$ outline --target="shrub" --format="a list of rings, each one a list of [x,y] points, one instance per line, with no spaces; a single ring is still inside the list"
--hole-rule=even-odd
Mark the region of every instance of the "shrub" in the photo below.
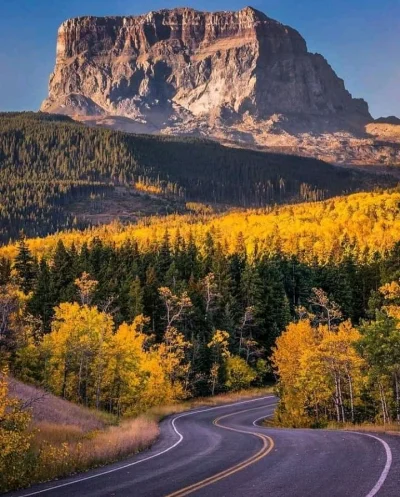
[[[0,374],[0,492],[4,492],[13,488],[20,483],[23,478],[31,443],[31,436],[27,431],[31,418],[30,412],[23,409],[21,402],[16,399],[10,397],[8,393],[8,386],[7,371],[3,370]]]
[[[227,368],[227,375],[226,386],[231,390],[235,391],[249,387],[252,382],[256,377],[256,372],[247,364],[245,360],[237,356],[232,356],[227,359],[226,370]]]

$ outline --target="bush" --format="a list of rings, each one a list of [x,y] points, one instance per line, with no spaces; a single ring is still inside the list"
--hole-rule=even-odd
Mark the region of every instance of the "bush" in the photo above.
[[[256,377],[256,372],[247,364],[245,360],[237,356],[232,356],[227,359],[227,376],[226,385],[230,390],[237,391],[243,389],[248,388],[253,381]]]

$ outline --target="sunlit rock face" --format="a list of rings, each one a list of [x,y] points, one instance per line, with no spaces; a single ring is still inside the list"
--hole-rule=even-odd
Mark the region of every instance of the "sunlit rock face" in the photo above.
[[[158,123],[175,115],[180,120],[200,116],[229,120],[248,114],[259,119],[268,118],[275,114],[301,114],[343,118],[355,123],[371,121],[366,102],[353,99],[322,55],[308,53],[305,41],[298,32],[271,19],[255,9],[249,7],[237,12],[204,13],[188,8],[158,11],[135,17],[82,17],[65,21],[58,30],[56,67],[50,79],[49,96],[42,105],[42,110],[72,114],[93,115],[108,114],[145,120],[153,115]]]
[[[237,12],[201,12],[187,8],[164,10],[133,17],[84,17],[66,20],[58,30],[56,66],[50,78],[48,98],[42,104],[42,111],[67,114],[90,125],[99,125],[130,132],[192,135],[210,137],[222,142],[316,157],[336,163],[393,165],[400,163],[400,125],[394,123],[389,131],[387,124],[373,123],[366,101],[353,98],[328,63],[321,55],[308,52],[306,42],[297,31],[270,18],[250,6]],[[388,135],[396,137],[396,145],[388,143]]]

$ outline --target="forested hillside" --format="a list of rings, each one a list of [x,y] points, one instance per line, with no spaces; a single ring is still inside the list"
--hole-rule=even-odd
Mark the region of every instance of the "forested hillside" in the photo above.
[[[73,245],[80,250],[84,244],[91,244],[96,238],[106,245],[115,245],[119,248],[126,243],[136,243],[141,251],[155,250],[167,235],[172,243],[181,238],[187,245],[191,240],[201,252],[209,235],[223,248],[224,253],[231,254],[235,251],[239,238],[245,246],[248,256],[252,258],[261,255],[273,256],[277,254],[297,257],[303,262],[325,264],[330,262],[339,263],[349,254],[357,261],[369,260],[390,250],[399,241],[400,225],[400,191],[361,193],[334,198],[321,202],[314,202],[295,205],[268,207],[264,209],[232,211],[224,214],[208,214],[174,215],[161,218],[156,217],[126,226],[116,223],[83,231],[70,231],[42,238],[28,239],[27,243],[34,257],[51,256],[60,240],[67,246]],[[0,255],[10,259],[14,258],[17,250],[16,243],[0,248]]]
[[[103,129],[85,127],[64,116],[28,113],[2,113],[0,119],[0,241],[5,242],[17,238],[22,229],[27,236],[44,235],[62,229],[85,226],[85,221],[74,215],[70,208],[72,204],[96,198],[99,204],[117,186],[123,185],[132,190],[162,196],[179,202],[194,201],[223,204],[229,206],[256,207],[270,204],[322,199],[335,195],[375,187],[378,179],[360,172],[339,169],[317,160],[224,147],[214,142],[189,138],[162,137],[124,134]],[[379,177],[380,185],[392,185],[391,179]]]
[[[252,362],[268,353],[276,338],[295,315],[297,307],[308,303],[314,288],[321,288],[339,304],[345,317],[356,323],[368,316],[371,293],[397,277],[399,270],[400,192],[376,194],[356,194],[348,197],[331,199],[324,202],[281,207],[268,213],[252,211],[237,212],[213,217],[195,216],[168,217],[146,225],[123,227],[114,225],[81,232],[64,233],[43,239],[34,239],[1,249],[0,280],[6,295],[10,285],[20,289],[27,295],[26,310],[36,321],[38,337],[50,331],[56,308],[61,303],[83,300],[75,282],[84,274],[89,275],[87,292],[91,294],[82,301],[111,313],[115,325],[133,321],[138,316],[146,316],[145,327],[157,341],[162,341],[171,308],[183,305],[179,318],[186,341],[197,342],[192,373],[194,379],[199,371],[206,377],[210,366],[208,344],[215,330],[227,330],[230,350]],[[208,387],[196,381],[190,388],[203,393]]]
[[[223,215],[173,216],[130,227],[115,225],[80,232],[62,233],[42,239],[21,240],[16,244],[0,249],[0,370],[9,371],[21,381],[39,386],[65,399],[122,417],[140,413],[150,408],[188,398],[264,385],[278,375],[281,400],[277,421],[290,426],[325,426],[329,422],[400,422],[398,335],[400,324],[400,192],[366,193],[263,211],[240,211]],[[18,458],[30,453],[23,443],[27,422],[24,416],[6,436],[21,436],[20,450],[13,453]],[[10,415],[14,414],[12,401],[6,400]],[[5,466],[12,460],[5,455],[0,461]]]

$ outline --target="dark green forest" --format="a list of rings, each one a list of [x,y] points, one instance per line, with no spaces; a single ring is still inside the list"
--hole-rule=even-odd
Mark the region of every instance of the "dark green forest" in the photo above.
[[[65,116],[57,116],[40,113],[0,113],[0,242],[4,243],[19,237],[21,230],[28,236],[44,235],[64,229],[85,227],[70,211],[69,206],[77,201],[87,200],[93,195],[105,195],[118,185],[132,186],[136,182],[157,188],[162,196],[184,202],[194,201],[246,207],[289,202],[318,200],[335,195],[373,188],[376,184],[376,177],[351,170],[340,169],[318,160],[225,147],[215,142],[191,138],[178,138],[162,136],[133,135],[104,129],[84,127]],[[393,183],[391,179],[379,177],[379,184],[386,187]]]
[[[80,301],[75,280],[85,272],[98,282],[91,304],[105,310],[113,316],[115,323],[130,322],[141,313],[150,318],[147,332],[161,341],[165,327],[165,306],[160,296],[159,288],[168,287],[177,299],[186,292],[193,304],[190,313],[186,314],[180,327],[185,336],[196,347],[192,375],[207,373],[212,364],[207,346],[215,329],[227,330],[230,337],[230,348],[234,352],[245,357],[249,364],[255,363],[259,358],[268,356],[275,341],[287,324],[295,318],[297,307],[304,306],[312,310],[310,300],[314,287],[322,288],[342,309],[343,318],[350,318],[354,324],[373,316],[382,304],[382,298],[376,290],[382,285],[400,277],[400,243],[390,252],[358,261],[350,254],[340,262],[321,265],[304,263],[296,258],[277,254],[273,257],[260,254],[247,254],[242,237],[238,237],[234,254],[228,254],[222,245],[209,232],[202,247],[197,247],[193,239],[186,242],[179,237],[172,244],[167,231],[162,242],[145,251],[140,250],[133,239],[119,248],[96,239],[79,251],[73,246],[67,249],[60,240],[52,257],[39,262],[32,257],[24,241],[20,242],[12,274],[10,262],[5,259],[0,262],[0,285],[17,284],[29,297],[27,310],[37,340],[49,331],[55,306],[62,302]],[[18,350],[18,339],[13,334],[13,326],[8,326],[0,346],[12,356]],[[194,395],[206,394],[208,386],[198,383]]]

